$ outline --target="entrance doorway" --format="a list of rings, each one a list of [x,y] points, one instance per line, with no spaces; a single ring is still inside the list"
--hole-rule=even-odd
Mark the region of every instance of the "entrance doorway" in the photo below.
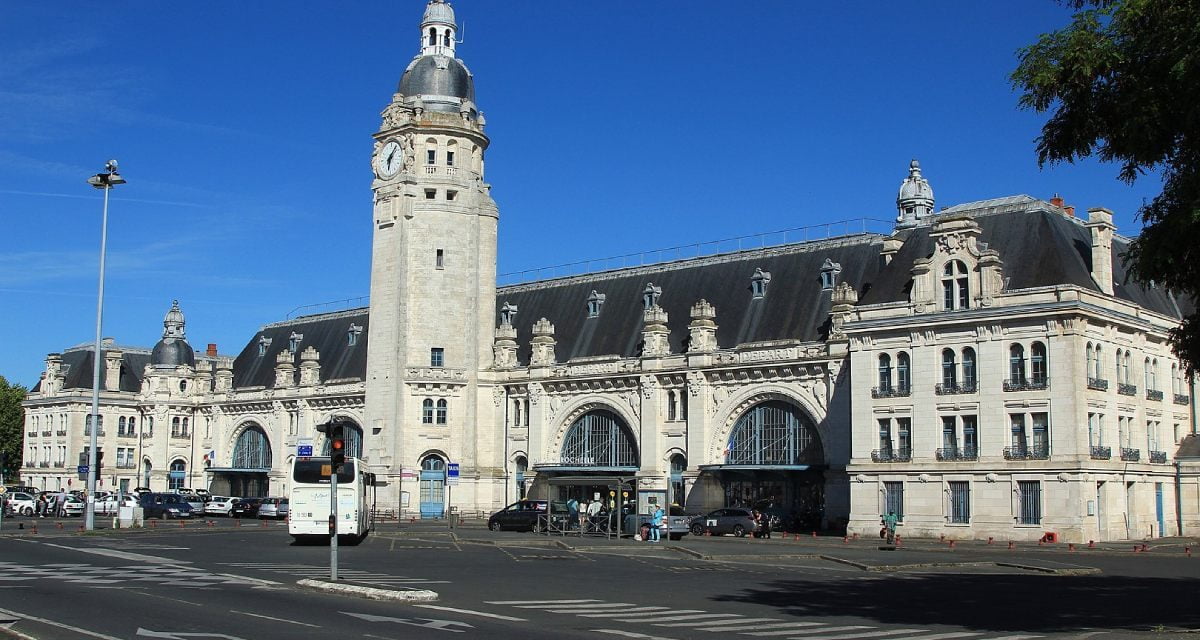
[[[435,455],[428,455],[421,461],[420,484],[420,513],[422,518],[443,518],[445,508],[444,497],[446,470],[445,461]]]

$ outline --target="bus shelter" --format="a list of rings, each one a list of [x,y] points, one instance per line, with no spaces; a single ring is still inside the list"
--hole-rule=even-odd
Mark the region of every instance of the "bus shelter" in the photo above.
[[[529,496],[534,499],[546,499],[548,504],[547,513],[541,516],[538,529],[549,534],[592,534],[620,538],[623,518],[632,513],[637,479],[632,476],[610,475],[565,475],[545,478],[543,482],[535,482]],[[573,513],[568,506],[568,501],[578,495],[590,496],[594,500],[599,499],[602,506],[596,515]],[[537,489],[545,490],[544,498],[535,494],[543,493]]]

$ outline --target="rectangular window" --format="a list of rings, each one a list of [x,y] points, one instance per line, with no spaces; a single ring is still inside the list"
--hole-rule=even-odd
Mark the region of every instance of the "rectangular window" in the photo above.
[[[446,194],[446,198],[448,201],[452,201],[456,200],[457,195],[457,191],[452,190],[448,190]]]
[[[427,165],[436,165],[437,152],[435,149],[428,149],[427,152]]]
[[[978,456],[977,416],[972,415],[961,416],[962,424],[963,456],[972,458]]]
[[[1019,510],[1018,523],[1024,525],[1040,525],[1042,516],[1041,507],[1041,489],[1039,481],[1018,481]]]
[[[957,453],[958,446],[958,442],[956,424],[956,419],[952,416],[942,417],[943,448],[947,450],[947,453]]]
[[[955,294],[952,280],[943,280],[942,283],[943,287],[944,307],[945,310],[954,310]]]
[[[965,278],[961,278],[957,280],[959,309],[965,309],[969,308],[969,295],[968,280]]]
[[[878,419],[879,429],[879,449],[882,454],[889,455],[892,451],[892,442],[891,419]]]
[[[1025,418],[1024,414],[1010,414],[1011,434],[1011,445],[1015,451],[1023,453],[1027,447],[1027,440],[1025,428]]]
[[[444,367],[444,348],[437,347],[431,348],[430,355],[430,367]]]
[[[1048,436],[1048,413],[1031,413],[1032,425],[1032,445],[1034,454],[1040,456],[1048,455],[1048,449],[1049,445]]]
[[[1098,434],[1096,426],[1096,422],[1097,414],[1093,413],[1088,413],[1088,436],[1089,446],[1092,447],[1099,446],[1097,438],[1098,438]]]
[[[949,481],[950,507],[950,522],[957,524],[969,524],[970,520],[970,487],[969,482],[965,481]]]
[[[455,151],[446,151],[446,165],[452,167],[455,163]]]
[[[437,249],[436,252],[435,264],[435,268],[440,269],[444,268],[444,249]]]
[[[912,445],[911,438],[911,418],[897,418],[897,431],[899,452],[903,456],[911,455],[911,449]]]
[[[425,199],[430,200],[436,199],[436,189],[425,189]]]
[[[902,482],[894,481],[883,482],[885,491],[884,502],[884,515],[891,513],[895,513],[899,521],[903,521],[904,515],[904,486]]]

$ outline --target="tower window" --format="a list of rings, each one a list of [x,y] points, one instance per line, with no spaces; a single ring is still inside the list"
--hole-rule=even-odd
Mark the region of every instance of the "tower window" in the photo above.
[[[436,189],[425,189],[425,199],[430,200],[436,199],[436,193],[437,193]]]
[[[834,263],[831,259],[827,258],[824,262],[821,268],[821,282],[822,290],[830,290],[834,288],[838,276],[842,269],[840,263]]]
[[[436,163],[437,153],[436,149],[427,149],[427,165],[435,165]]]
[[[437,269],[444,269],[444,249],[437,249],[436,252],[435,264]]]
[[[456,200],[457,195],[457,191],[451,190],[447,190],[446,197],[447,201],[452,201]]]
[[[444,399],[437,400],[436,413],[436,424],[443,425],[447,424],[448,412],[448,402]]]
[[[444,348],[435,347],[430,350],[430,367],[444,367]]]
[[[431,27],[429,31],[428,42],[428,46],[435,46],[437,42],[437,34],[436,29]]]
[[[446,166],[454,166],[455,160],[455,151],[446,151]]]
[[[443,45],[449,47],[451,44],[451,32],[448,28],[444,33],[443,38]]]

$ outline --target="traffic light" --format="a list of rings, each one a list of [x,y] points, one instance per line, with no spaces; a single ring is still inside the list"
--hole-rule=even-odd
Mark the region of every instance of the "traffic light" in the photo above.
[[[332,420],[329,422],[317,425],[317,431],[325,434],[328,440],[331,460],[332,473],[338,473],[345,463],[346,453],[345,426],[340,422]]]

